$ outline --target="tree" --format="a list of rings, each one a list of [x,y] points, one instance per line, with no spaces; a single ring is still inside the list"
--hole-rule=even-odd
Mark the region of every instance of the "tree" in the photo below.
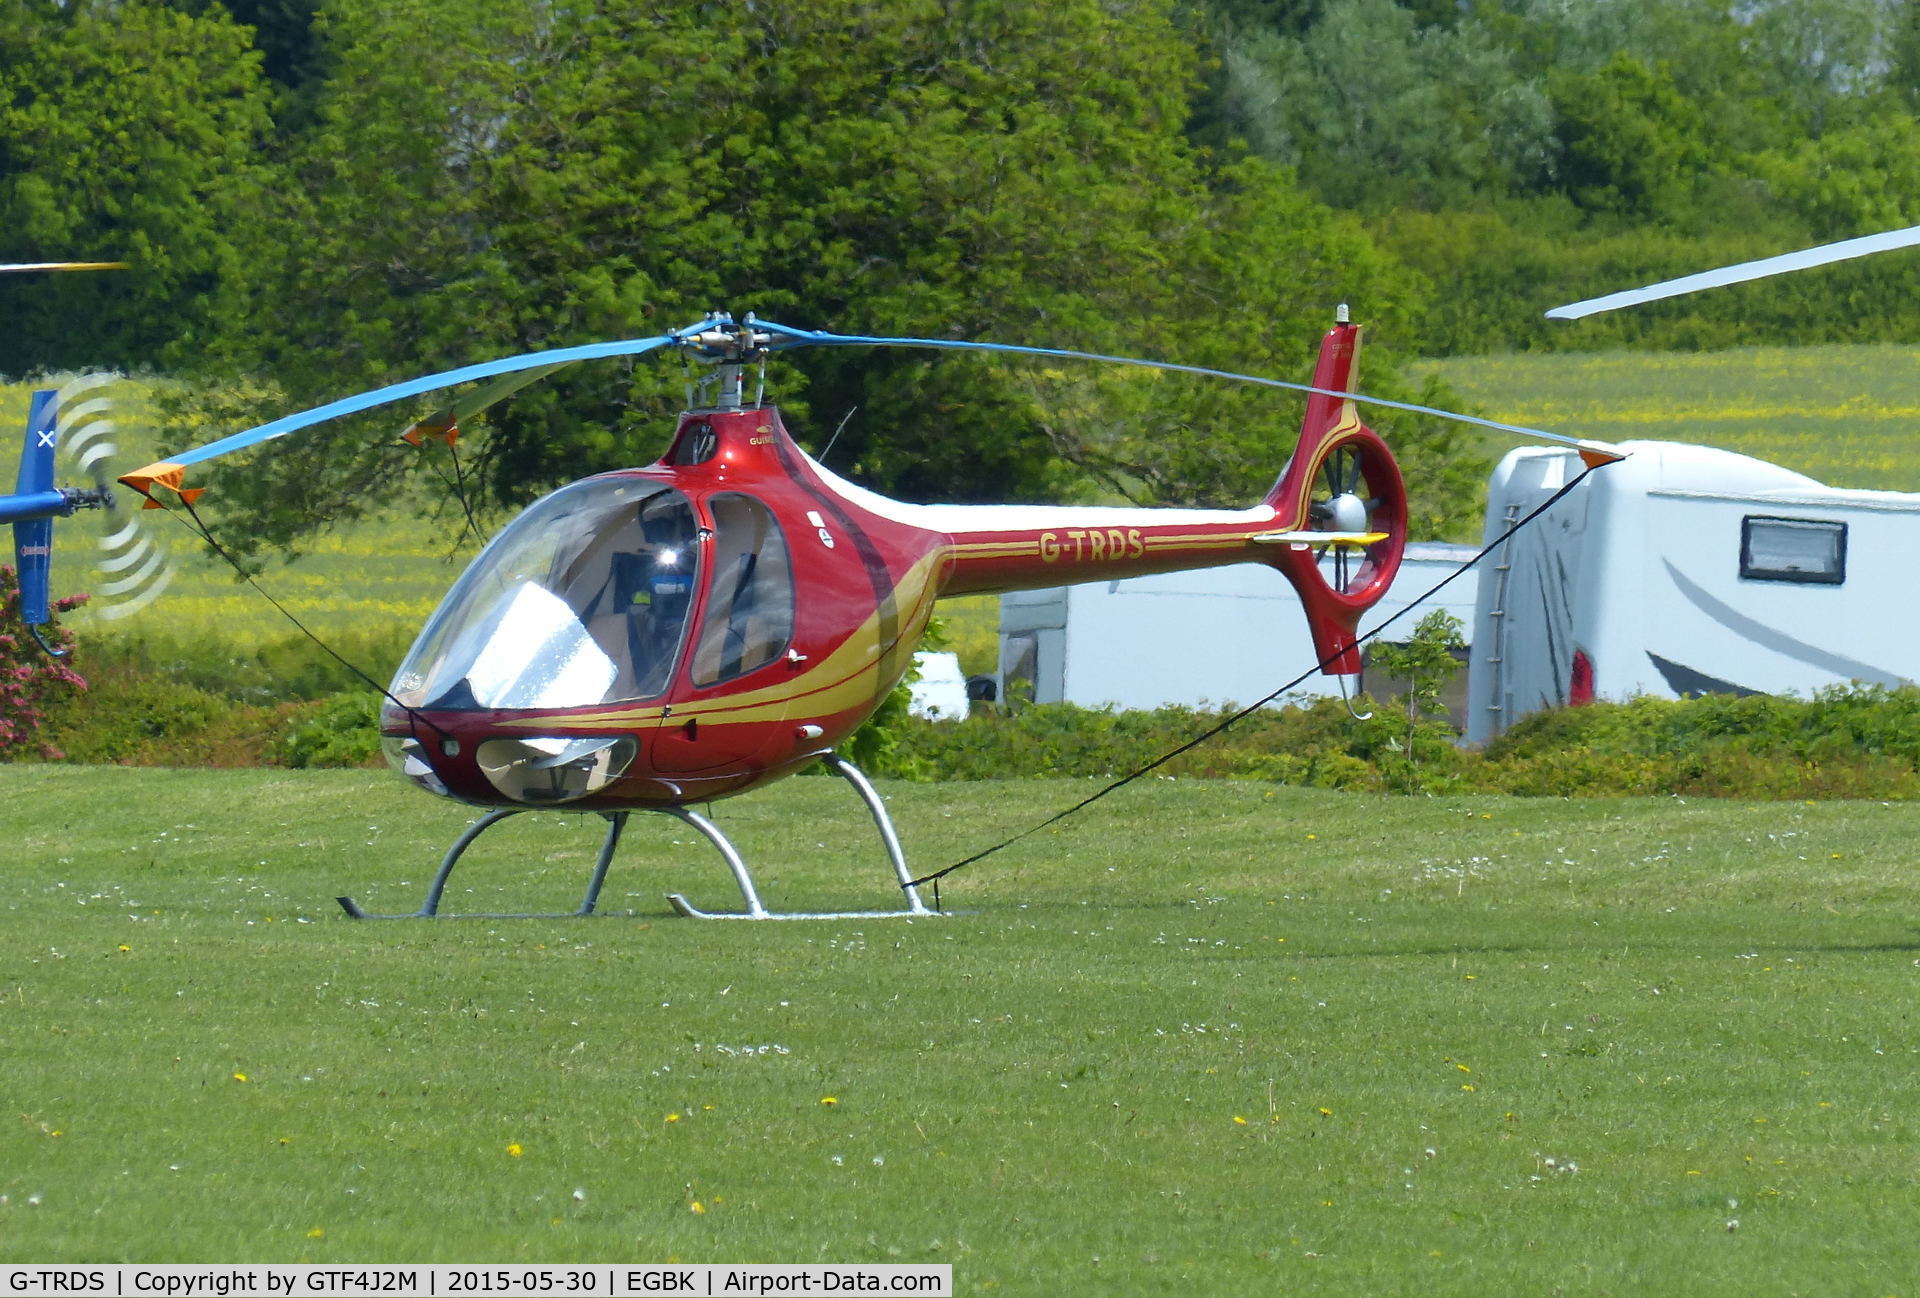
[[[1888,110],[1867,121],[1755,157],[1750,166],[1775,197],[1801,216],[1818,239],[1836,240],[1912,224],[1920,218],[1920,122],[1906,112]]]
[[[717,306],[851,332],[985,338],[1188,360],[1229,357],[1237,368],[1292,375],[1338,299],[1373,295],[1357,309],[1388,324],[1412,312],[1419,286],[1399,282],[1356,225],[1336,221],[1268,163],[1218,164],[1183,138],[1199,53],[1158,0],[978,0],[750,7],[612,0],[588,8],[532,11],[465,0],[332,0],[319,17],[333,73],[290,157],[295,183],[261,228],[254,313],[234,345],[233,364],[277,376],[295,403],[503,353],[662,330]],[[795,429],[817,445],[852,410],[833,465],[901,495],[954,500],[1052,497],[1080,476],[1023,379],[1003,363],[840,351],[780,363],[775,378]],[[508,504],[587,471],[651,461],[681,395],[677,367],[646,363],[569,370],[498,409],[472,468],[493,497]],[[250,536],[270,544],[356,507],[371,483],[399,476],[382,445],[407,416],[399,411],[283,447],[223,488],[251,512]],[[1195,404],[1157,417],[1215,438],[1205,459],[1234,460],[1240,425]],[[1244,484],[1242,474],[1182,470],[1174,498]],[[1279,467],[1261,447],[1261,487]]]
[[[1752,7],[1743,43],[1749,58],[1758,66],[1770,89],[1805,134],[1817,138],[1829,129],[1871,116],[1870,104],[1898,53],[1900,29],[1909,6],[1889,4],[1882,0],[1786,0]]]
[[[229,309],[225,295],[236,271],[233,232],[260,182],[256,151],[267,127],[266,101],[245,32],[219,13],[198,19],[134,0],[98,8],[13,1],[0,45],[0,261],[126,260],[130,271],[61,279],[9,275],[0,285],[0,313],[9,323],[0,347],[0,372],[151,364],[203,342]]]
[[[1694,184],[1712,156],[1707,141],[1705,119],[1698,105],[1681,95],[1666,64],[1650,67],[1625,54],[1618,54],[1596,73],[1564,73],[1551,80],[1551,91],[1564,150],[1561,178],[1568,192],[1587,210],[1612,212],[1645,219],[1670,214],[1692,196]]]
[[[1464,648],[1461,622],[1443,609],[1434,609],[1420,620],[1407,640],[1400,643],[1374,642],[1369,651],[1370,665],[1387,677],[1393,686],[1404,680],[1406,689],[1399,699],[1401,716],[1396,717],[1390,712],[1374,723],[1377,728],[1390,731],[1386,746],[1401,753],[1407,768],[1404,773],[1393,770],[1395,764],[1383,761],[1392,783],[1418,787],[1416,772],[1422,757],[1421,747],[1429,748],[1428,756],[1438,756],[1448,741],[1437,734],[1422,735],[1421,721],[1449,711],[1439,697],[1461,668],[1458,652]]]
[[[1485,192],[1502,192],[1534,183],[1549,167],[1551,118],[1540,87],[1515,72],[1510,51],[1494,41],[1490,27],[1472,18],[1433,23],[1393,0],[1332,0],[1315,26],[1297,37],[1266,31],[1235,40],[1225,51],[1225,112],[1257,153],[1296,167],[1318,194],[1338,206],[1378,211],[1409,203],[1430,208]]]

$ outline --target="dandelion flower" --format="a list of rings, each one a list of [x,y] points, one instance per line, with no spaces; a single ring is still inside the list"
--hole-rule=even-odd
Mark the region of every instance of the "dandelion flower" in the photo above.
[[[1233,1122],[1238,1125],[1247,1125],[1247,1120],[1244,1116],[1235,1114],[1233,1117]]]
[[[829,1095],[824,1097],[819,1101],[822,1106],[832,1107],[838,1104],[837,1096]]]
[[[706,1210],[702,1203],[697,1200],[693,1200],[690,1205],[690,1211],[695,1214],[704,1214]]]
[[[306,1234],[306,1238],[317,1240],[325,1238],[326,1234],[324,1228],[316,1228],[309,1230]]]
[[[665,1116],[665,1122],[669,1124],[674,1124],[680,1121],[681,1115],[677,1112],[671,1112]]]
[[[247,1083],[251,1080],[245,1072],[235,1072],[232,1076],[235,1081],[242,1083]]]
[[[524,1152],[523,1146],[517,1141],[506,1146],[506,1152],[510,1157],[517,1158],[521,1157]]]

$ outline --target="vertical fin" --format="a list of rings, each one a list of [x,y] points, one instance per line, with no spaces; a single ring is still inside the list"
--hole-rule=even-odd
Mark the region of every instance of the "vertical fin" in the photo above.
[[[15,522],[15,553],[19,585],[22,622],[32,628],[49,622],[49,587],[53,522],[50,516]],[[37,495],[54,491],[57,395],[52,389],[33,392],[20,466],[17,489],[20,495]]]

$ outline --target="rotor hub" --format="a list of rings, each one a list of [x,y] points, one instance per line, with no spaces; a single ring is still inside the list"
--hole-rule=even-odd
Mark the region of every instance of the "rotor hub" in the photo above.
[[[1345,532],[1362,532],[1366,530],[1370,520],[1370,511],[1365,500],[1351,492],[1346,492],[1332,498],[1328,503],[1328,511],[1333,530]]]

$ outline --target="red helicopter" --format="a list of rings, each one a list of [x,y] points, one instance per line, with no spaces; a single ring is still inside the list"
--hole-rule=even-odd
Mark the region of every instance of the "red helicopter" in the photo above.
[[[1406,488],[1390,449],[1357,415],[1352,388],[1360,340],[1344,309],[1322,343],[1311,386],[1224,375],[1309,392],[1298,448],[1261,502],[1243,510],[900,504],[838,477],[799,448],[773,405],[743,395],[743,370],[790,346],[848,345],[977,348],[1047,356],[1085,356],[1051,349],[828,334],[717,314],[670,335],[532,354],[435,375],[302,412],[121,477],[156,507],[162,489],[191,502],[199,489],[182,487],[186,466],[343,414],[475,379],[488,384],[407,430],[408,440],[455,436],[460,420],[565,363],[671,347],[717,366],[718,399],[682,414],[667,453],[652,466],[601,474],[561,488],[530,506],[487,544],[427,623],[391,684],[380,725],[390,764],[426,790],[492,810],[449,849],[420,909],[410,917],[433,917],[458,858],[489,827],[521,811],[561,807],[604,815],[610,824],[578,915],[591,914],[630,811],[662,811],[701,832],[723,855],[744,898],[740,918],[792,918],[764,907],[738,851],[693,805],[739,795],[822,761],[853,786],[873,817],[905,898],[904,909],[817,917],[927,916],[882,801],[836,750],[906,676],[936,600],[945,595],[998,592],[1249,562],[1276,567],[1297,589],[1323,672],[1358,672],[1357,622],[1391,585],[1406,538]],[[676,894],[669,899],[682,915],[713,918]],[[372,918],[348,897],[339,899],[350,916]]]

